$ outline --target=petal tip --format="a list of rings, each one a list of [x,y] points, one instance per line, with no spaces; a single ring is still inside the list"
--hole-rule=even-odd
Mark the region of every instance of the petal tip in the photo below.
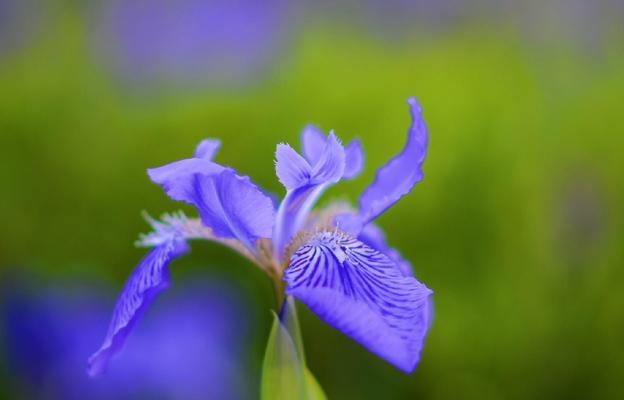
[[[335,134],[334,129],[330,130],[328,134],[327,141],[329,144],[331,141],[331,145],[330,143],[329,146],[334,145],[338,145],[342,146],[342,142],[339,137]]]
[[[412,116],[412,117],[416,117],[418,115],[422,112],[422,109],[417,100],[415,97],[410,97],[407,99],[407,103],[410,107],[410,112]]]
[[[302,157],[288,144],[281,143],[277,145],[275,153],[275,169],[278,179],[287,190],[291,190],[304,185],[310,180],[311,168],[308,162]]]
[[[205,139],[200,142],[197,146],[194,153],[194,158],[205,158],[211,160],[219,149],[221,145],[221,141],[219,139],[215,139],[209,138],[210,139]]]
[[[87,364],[86,373],[89,378],[95,378],[103,374],[105,370],[105,365],[106,361],[102,357],[102,348],[95,353],[89,357]]]

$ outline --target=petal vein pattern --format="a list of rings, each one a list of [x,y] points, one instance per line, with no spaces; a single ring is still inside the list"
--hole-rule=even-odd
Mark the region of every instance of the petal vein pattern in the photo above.
[[[120,350],[132,329],[145,310],[157,295],[169,286],[168,266],[170,262],[189,251],[186,243],[182,241],[170,241],[152,249],[138,265],[128,279],[117,301],[107,334],[99,350],[89,358],[89,375],[94,376],[103,372],[110,358]]]
[[[327,323],[363,345],[370,351],[408,373],[414,369],[418,361],[431,316],[429,296],[433,293],[411,276],[405,276],[393,261],[383,254],[342,232],[322,232],[314,236],[294,253],[284,274],[284,280],[287,284],[286,293],[300,300]]]

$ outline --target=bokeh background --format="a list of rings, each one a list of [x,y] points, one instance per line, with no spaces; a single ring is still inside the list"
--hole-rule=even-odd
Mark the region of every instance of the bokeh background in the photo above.
[[[132,246],[139,233],[149,231],[139,212],[193,211],[173,202],[146,178],[145,169],[189,156],[199,139],[218,136],[224,145],[217,158],[279,196],[284,194],[274,175],[273,152],[278,141],[298,145],[299,130],[308,122],[333,130],[345,141],[361,137],[366,155],[366,170],[359,179],[335,186],[323,198],[355,201],[378,167],[402,147],[409,122],[405,98],[418,97],[431,133],[424,181],[379,220],[390,240],[414,266],[417,277],[435,291],[435,319],[419,366],[413,375],[402,374],[299,307],[309,366],[331,399],[624,399],[624,184],[624,4],[620,1],[412,1],[404,0],[335,2],[154,0],[68,1],[0,0],[0,397],[13,399],[122,398],[257,398],[260,368],[274,301],[270,283],[261,272],[230,251],[209,243],[194,243],[192,254],[171,265],[173,286],[156,301],[105,378],[89,381],[85,376],[86,358],[102,340],[118,290],[145,251]]]

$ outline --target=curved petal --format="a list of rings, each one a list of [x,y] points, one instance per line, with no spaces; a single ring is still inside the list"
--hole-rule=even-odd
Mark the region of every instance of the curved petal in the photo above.
[[[192,190],[189,194],[193,204],[198,210],[203,223],[212,229],[216,237],[231,238],[236,238],[252,252],[256,252],[255,241],[259,238],[271,238],[275,214],[271,199],[263,193],[252,183],[248,177],[237,176],[232,169],[225,169],[221,173],[209,176],[200,174],[192,175]]]
[[[276,174],[280,182],[288,191],[304,185],[310,181],[312,173],[312,168],[308,162],[296,152],[293,148],[286,144],[278,144],[276,152]]]
[[[316,127],[312,125],[308,125],[304,129],[301,134],[302,151],[305,158],[311,165],[315,165],[323,154],[325,148],[326,138],[324,134]],[[364,156],[359,139],[353,139],[345,148],[345,166],[342,179],[351,179],[355,177],[360,173],[363,166]]]
[[[343,146],[333,132],[331,131],[328,136],[322,154],[313,166],[310,181],[313,183],[336,183],[341,179],[344,173],[345,165],[345,151]]]
[[[114,310],[107,334],[99,350],[90,357],[88,363],[88,373],[92,376],[98,375],[104,371],[109,360],[113,355],[120,351],[127,337],[135,324],[149,305],[158,294],[168,287],[169,283],[168,270],[168,264],[176,258],[186,253],[189,249],[184,241],[170,241],[152,249],[133,271],[126,283],[119,297]]]
[[[177,161],[160,167],[148,169],[147,173],[150,179],[155,183],[162,186],[168,196],[174,200],[193,204],[188,195],[191,190],[191,178],[193,174],[204,174],[209,175],[218,173],[223,171],[223,167],[211,161],[220,146],[220,141],[216,139],[205,139],[199,143],[195,150],[194,157],[187,159]]]
[[[279,146],[276,153],[276,172],[287,188],[287,193],[280,205],[277,213],[273,235],[273,242],[275,253],[281,258],[284,249],[292,237],[302,226],[307,216],[317,199],[328,186],[338,181],[343,175],[345,164],[345,154],[344,149],[334,134],[330,133],[325,143],[322,153],[310,171],[308,179],[303,179],[305,174],[292,171],[300,171],[304,161],[301,157],[295,158],[289,147]]]
[[[359,202],[359,213],[363,226],[378,216],[395,203],[403,196],[410,192],[413,186],[423,179],[422,166],[425,158],[428,139],[427,129],[421,114],[421,109],[414,97],[408,100],[412,122],[408,132],[407,141],[402,151],[385,165],[378,170],[374,181],[363,193]]]
[[[247,177],[237,176],[232,169],[224,167],[211,161],[220,145],[219,140],[207,139],[199,143],[195,151],[195,157],[171,163],[165,166],[148,170],[148,174],[152,181],[162,186],[165,191],[172,199],[190,204],[197,208],[204,224],[212,229],[217,238],[236,238],[252,253],[256,253],[255,242],[257,238],[271,238],[275,213],[272,200],[258,189]]]
[[[192,177],[196,174],[211,175],[221,173],[225,168],[206,159],[198,158],[192,158],[174,162],[161,167],[149,169],[147,171],[149,178],[155,183],[161,186],[167,195],[173,200],[193,204],[193,200],[190,194],[192,191]]]
[[[375,354],[407,373],[411,372],[416,366],[431,319],[431,291],[412,277],[403,275],[397,266],[388,257],[359,241],[341,232],[321,232],[314,236],[294,253],[284,274],[284,280],[287,284],[286,292],[304,303],[324,321],[358,342]]]
[[[363,167],[364,159],[364,155],[362,150],[360,141],[358,139],[354,139],[349,143],[345,149],[345,168],[343,178],[346,179],[352,179],[356,177],[361,171]]]

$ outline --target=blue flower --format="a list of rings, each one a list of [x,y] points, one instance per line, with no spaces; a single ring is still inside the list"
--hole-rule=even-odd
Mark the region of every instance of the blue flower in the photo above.
[[[193,282],[183,282],[173,290],[167,300],[157,305],[157,312],[149,315],[133,333],[127,348],[106,375],[96,380],[87,378],[82,367],[84,360],[101,339],[102,330],[108,313],[107,298],[99,290],[65,282],[61,289],[39,288],[21,280],[10,280],[8,285],[0,284],[0,324],[3,328],[0,338],[0,351],[5,357],[11,376],[2,392],[8,398],[67,399],[134,399],[138,398],[187,399],[244,399],[250,396],[249,387],[243,383],[251,376],[244,366],[245,351],[249,345],[249,318],[242,315],[245,303],[240,297],[240,293],[218,281],[195,277]]]
[[[166,0],[137,0],[129,2],[122,0],[96,1],[89,29],[92,34],[92,41],[103,64],[125,83],[133,86],[164,87],[194,87],[199,86],[222,87],[239,86],[253,82],[255,78],[270,69],[272,62],[287,44],[283,38],[288,36],[293,17],[292,6],[287,2],[280,0],[271,0],[260,3],[252,0],[231,1],[223,0],[180,0],[173,2]]]
[[[199,213],[200,219],[191,219],[182,214],[165,215],[161,222],[148,218],[154,232],[141,237],[138,244],[153,247],[131,275],[118,300],[109,329],[102,346],[90,359],[90,374],[97,374],[103,370],[109,358],[120,349],[130,330],[152,299],[168,285],[167,269],[170,262],[186,253],[188,240],[197,239],[217,241],[239,252],[265,271],[274,280],[279,299],[285,294],[301,301],[323,320],[406,373],[414,371],[432,318],[431,290],[414,278],[411,267],[398,252],[387,245],[383,233],[372,221],[413,189],[423,177],[421,168],[425,158],[428,136],[418,103],[412,98],[408,100],[412,120],[404,150],[379,169],[373,182],[360,197],[357,211],[342,204],[334,204],[322,210],[312,211],[313,206],[325,189],[341,180],[355,178],[361,170],[364,159],[359,141],[354,141],[344,147],[332,131],[326,136],[315,127],[306,127],[302,133],[302,156],[285,143],[277,145],[275,165],[277,176],[287,192],[276,211],[271,199],[246,177],[237,175],[235,171],[212,161],[220,142],[207,139],[199,144],[193,157],[149,170],[148,174],[172,199],[193,205]]]

